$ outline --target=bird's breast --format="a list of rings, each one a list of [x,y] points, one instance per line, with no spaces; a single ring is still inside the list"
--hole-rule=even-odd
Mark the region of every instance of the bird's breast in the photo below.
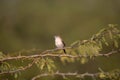
[[[55,41],[55,45],[59,48],[63,48],[64,46],[61,39],[56,39]]]

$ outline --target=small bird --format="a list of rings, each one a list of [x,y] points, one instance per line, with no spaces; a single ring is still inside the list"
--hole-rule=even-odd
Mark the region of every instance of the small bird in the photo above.
[[[65,44],[60,36],[54,36],[55,40],[55,44],[57,48],[61,49],[65,47]],[[66,55],[66,52],[64,48],[63,50]]]

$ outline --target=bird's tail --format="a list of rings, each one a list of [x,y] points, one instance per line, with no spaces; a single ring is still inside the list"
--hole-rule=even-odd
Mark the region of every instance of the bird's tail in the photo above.
[[[66,50],[64,48],[63,50],[66,55]]]

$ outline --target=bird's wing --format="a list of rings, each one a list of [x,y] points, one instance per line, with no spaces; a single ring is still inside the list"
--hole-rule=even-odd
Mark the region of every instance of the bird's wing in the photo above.
[[[65,44],[63,40],[62,42],[65,48]]]

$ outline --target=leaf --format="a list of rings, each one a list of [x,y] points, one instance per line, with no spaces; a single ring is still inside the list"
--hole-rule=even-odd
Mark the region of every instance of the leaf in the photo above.
[[[50,64],[50,65],[53,69],[57,69],[56,68],[55,64]]]
[[[44,58],[40,59],[42,58],[38,59],[35,63],[40,70],[43,70],[45,66],[45,59]]]
[[[114,45],[117,49],[119,46],[117,40],[114,40]]]
[[[81,47],[80,45],[78,49],[79,53],[79,54],[84,55],[86,55],[86,46],[85,45],[81,45]]]
[[[84,57],[82,58],[81,59],[81,63],[84,64],[89,61],[88,60],[88,59]]]
[[[51,67],[48,63],[47,65],[47,68],[49,72],[51,71]]]
[[[40,68],[42,71],[45,65],[45,63],[42,63],[40,67]]]
[[[56,68],[53,60],[48,58],[46,58],[46,63],[48,71],[50,72],[54,70]]]
[[[108,31],[110,39],[113,39],[113,36],[111,31],[109,29]]]
[[[114,24],[108,24],[109,27],[113,28],[114,26]]]
[[[16,72],[14,75],[15,80],[16,79],[18,78],[18,74]]]
[[[101,49],[102,49],[102,42],[100,40],[98,43]]]
[[[0,54],[0,59],[4,58],[4,55],[1,51]]]
[[[76,41],[71,44],[72,48],[73,47],[77,46],[79,44],[79,40]]]
[[[105,31],[107,29],[104,28],[100,30],[99,33],[101,33]]]
[[[99,75],[100,78],[102,79],[106,77],[106,76],[102,71]]]
[[[91,38],[92,42],[94,39],[95,41],[96,35],[93,35]]]
[[[109,45],[105,38],[106,37],[102,37],[102,39],[105,45],[108,46]]]

